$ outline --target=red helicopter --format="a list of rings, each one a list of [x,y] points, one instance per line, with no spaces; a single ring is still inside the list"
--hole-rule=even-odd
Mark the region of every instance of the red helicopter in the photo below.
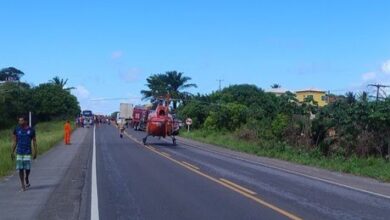
[[[146,131],[147,135],[143,139],[143,143],[146,144],[147,139],[149,136],[158,137],[164,137],[171,136],[173,145],[176,145],[176,140],[175,135],[177,135],[179,130],[179,126],[177,121],[174,118],[169,112],[170,97],[168,95],[165,100],[159,99],[157,107],[155,111],[149,113],[146,127]]]

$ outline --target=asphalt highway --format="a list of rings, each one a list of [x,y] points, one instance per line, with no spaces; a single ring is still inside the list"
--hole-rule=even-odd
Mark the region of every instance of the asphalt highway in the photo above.
[[[18,177],[14,175],[0,182],[0,219],[159,219],[273,219],[389,219],[390,207],[389,184],[381,183],[368,179],[331,173],[313,168],[304,168],[312,171],[313,175],[301,175],[302,170],[296,169],[293,164],[275,161],[273,165],[260,163],[256,157],[235,153],[229,153],[219,148],[179,138],[176,146],[172,146],[171,138],[161,139],[149,137],[146,145],[141,144],[144,132],[127,129],[123,138],[119,137],[118,129],[111,125],[100,125],[94,128],[76,130],[72,147],[59,145],[33,163],[33,172],[31,176],[32,188],[24,193],[15,193],[18,189]],[[347,185],[333,183],[316,177],[333,175],[334,181],[341,180]],[[285,169],[274,168],[283,164],[289,165]],[[18,210],[15,206],[22,206]],[[36,205],[26,206],[30,203]],[[290,172],[290,168],[296,171]]]
[[[126,136],[122,140],[115,128],[103,126],[96,129],[98,195],[99,201],[99,214],[101,219],[201,219],[285,219],[283,214],[266,207],[221,184],[195,172],[190,169],[192,164],[185,166],[182,159],[172,161],[170,156],[162,151],[147,148]],[[163,145],[169,148],[170,144]]]
[[[140,142],[146,133],[127,129],[124,139],[120,138],[117,130],[113,127],[102,126],[96,129],[96,137],[99,209],[99,214],[102,219],[301,219],[387,219],[390,214],[390,199],[357,191],[309,178],[262,166],[252,162],[235,159],[218,153],[188,146],[185,142],[178,141],[177,145],[173,146],[170,139],[149,138],[146,147]]]

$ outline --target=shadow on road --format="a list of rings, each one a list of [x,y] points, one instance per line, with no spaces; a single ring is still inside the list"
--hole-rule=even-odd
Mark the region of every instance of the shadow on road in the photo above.
[[[35,186],[33,185],[27,189],[29,190],[27,191],[41,190],[39,189],[53,188],[57,186],[56,184],[49,184],[45,185],[39,185]]]

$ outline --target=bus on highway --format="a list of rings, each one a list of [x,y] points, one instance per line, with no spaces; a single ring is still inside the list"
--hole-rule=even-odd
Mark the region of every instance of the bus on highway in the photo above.
[[[83,110],[82,112],[83,122],[84,127],[88,127],[93,125],[93,116],[94,118],[92,111],[90,110]]]

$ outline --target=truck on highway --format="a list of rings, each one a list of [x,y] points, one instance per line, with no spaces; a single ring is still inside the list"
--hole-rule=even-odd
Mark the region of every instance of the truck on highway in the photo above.
[[[119,119],[121,123],[127,124],[130,123],[133,117],[133,108],[134,108],[133,104],[127,103],[120,103],[120,110],[118,115],[119,115],[118,119]]]
[[[142,130],[142,131],[146,130],[146,127],[148,116],[150,112],[149,107],[139,105],[134,107],[133,112],[131,127],[133,127],[135,131],[136,130]]]

